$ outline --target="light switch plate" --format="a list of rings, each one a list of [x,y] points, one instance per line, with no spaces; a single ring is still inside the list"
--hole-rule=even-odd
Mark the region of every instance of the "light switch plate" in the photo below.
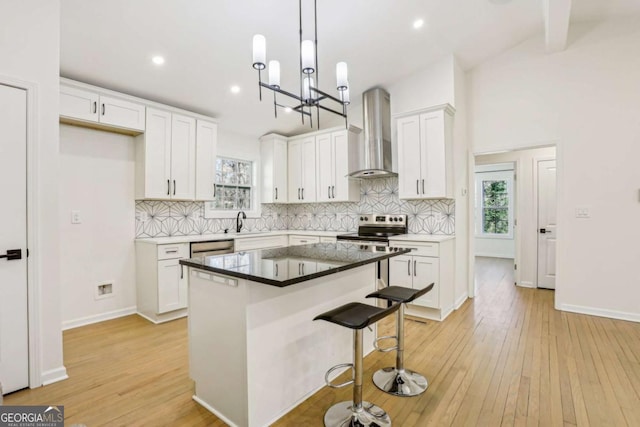
[[[584,218],[582,219],[590,218],[590,208],[585,206],[581,206],[583,207],[576,207],[575,212],[575,217],[578,218]]]

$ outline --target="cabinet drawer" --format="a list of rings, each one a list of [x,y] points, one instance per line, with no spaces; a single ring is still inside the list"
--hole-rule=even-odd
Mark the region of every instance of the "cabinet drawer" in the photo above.
[[[172,259],[189,258],[190,256],[189,243],[179,243],[181,244],[163,245],[158,245],[157,250],[157,254],[158,260]]]
[[[336,243],[337,241],[336,237],[320,237],[320,243]]]
[[[320,237],[318,236],[310,236],[294,235],[290,235],[289,238],[289,245],[291,246],[298,245],[302,245],[318,243],[320,242]]]
[[[417,255],[435,257],[439,257],[439,243],[427,242],[398,241],[391,240],[389,245],[393,247],[410,248],[414,249],[411,253],[411,255]]]
[[[235,251],[243,251],[250,250],[271,248],[282,247],[287,245],[287,240],[286,236],[267,236],[263,237],[243,238],[235,240]]]

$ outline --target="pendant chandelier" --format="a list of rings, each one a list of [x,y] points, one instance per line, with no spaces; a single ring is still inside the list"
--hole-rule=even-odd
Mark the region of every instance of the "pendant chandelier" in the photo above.
[[[349,96],[348,71],[346,62],[337,62],[336,67],[336,88],[339,96],[335,97],[319,89],[319,73],[317,45],[317,0],[314,0],[313,20],[314,24],[314,40],[303,40],[302,19],[302,0],[299,0],[299,70],[300,76],[299,89],[297,93],[284,90],[280,85],[280,63],[276,60],[269,60],[268,65],[268,83],[262,82],[262,72],[266,67],[266,40],[263,35],[257,34],[253,36],[253,68],[258,71],[259,97],[262,101],[262,87],[273,91],[274,116],[278,117],[278,107],[284,108],[288,111],[297,111],[300,115],[303,124],[307,116],[309,123],[313,128],[313,111],[315,107],[317,127],[319,127],[320,110],[328,111],[344,118],[347,124],[347,106],[350,102]],[[278,103],[277,94],[283,95],[293,100],[295,104],[290,106]]]

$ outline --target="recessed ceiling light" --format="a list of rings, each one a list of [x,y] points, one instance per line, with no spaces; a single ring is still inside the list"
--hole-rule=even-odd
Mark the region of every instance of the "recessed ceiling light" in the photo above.
[[[424,24],[424,20],[422,19],[418,19],[413,22],[413,27],[414,29],[418,29],[422,27]]]
[[[240,91],[240,87],[236,85],[234,85],[230,87],[230,89],[231,93],[236,94],[238,94]]]
[[[155,56],[152,58],[152,62],[157,65],[161,65],[165,63],[165,61],[164,57],[160,56]]]
[[[284,109],[285,113],[290,113],[292,112],[292,108],[290,107],[285,107]]]

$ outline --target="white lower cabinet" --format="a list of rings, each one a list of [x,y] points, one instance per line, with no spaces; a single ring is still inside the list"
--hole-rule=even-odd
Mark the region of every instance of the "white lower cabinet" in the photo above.
[[[187,307],[187,280],[184,268],[179,263],[179,259],[166,260],[158,261],[158,301],[157,314],[165,313]]]
[[[289,238],[289,246],[303,245],[310,244],[320,243],[320,237],[318,236],[293,235],[292,235],[290,235]]]
[[[190,243],[156,245],[148,243],[136,242],[136,268],[137,310],[138,314],[154,323],[160,323],[182,317],[187,316],[188,298],[188,285],[187,268],[179,264],[180,259],[188,258],[190,253]]]
[[[427,242],[390,241],[390,245],[394,247],[402,247],[415,249],[410,255],[403,255],[390,258],[389,267],[390,285],[402,286],[417,289],[426,288],[430,283],[434,283],[433,289],[423,296],[417,299],[407,306],[407,314],[418,317],[436,320],[443,320],[453,311],[455,303],[454,263],[454,239],[437,243]]]
[[[324,236],[325,237],[320,237],[320,243],[335,243],[337,242],[337,238],[336,237],[332,237]]]
[[[390,284],[418,289],[425,287],[434,282],[434,288],[425,295],[415,300],[413,304],[419,305],[432,308],[439,308],[439,258],[408,255],[399,256],[391,258],[390,267]]]
[[[274,248],[287,246],[288,240],[286,235],[280,235],[276,236],[272,236],[256,237],[236,239],[234,241],[234,252],[252,250]]]

